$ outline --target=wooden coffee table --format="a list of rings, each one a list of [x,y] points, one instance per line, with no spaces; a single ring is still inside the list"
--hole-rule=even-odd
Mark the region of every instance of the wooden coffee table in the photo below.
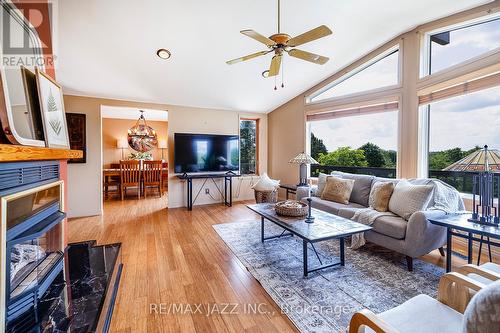
[[[345,245],[344,238],[351,235],[371,230],[372,227],[316,209],[312,209],[312,214],[315,218],[314,223],[306,223],[304,218],[300,218],[286,217],[277,215],[274,209],[274,204],[266,203],[260,204],[251,204],[246,206],[256,213],[261,216],[261,243],[266,240],[289,236],[296,236],[302,239],[303,243],[303,273],[306,278],[309,273],[335,266],[345,266]],[[339,239],[340,255],[339,261],[324,265],[321,260],[314,246],[314,243],[331,240],[334,239]],[[266,237],[264,231],[264,225],[265,219],[284,229],[281,234]],[[310,243],[313,250],[321,264],[322,265],[309,269],[308,264],[308,243]]]

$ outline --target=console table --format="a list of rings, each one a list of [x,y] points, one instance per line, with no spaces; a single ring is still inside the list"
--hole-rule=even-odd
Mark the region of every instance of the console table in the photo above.
[[[488,245],[491,261],[491,253],[490,246],[500,247],[500,242],[494,242],[489,239],[495,239],[500,240],[500,227],[497,227],[485,225],[468,221],[472,214],[450,214],[442,218],[432,219],[428,220],[433,224],[447,228],[447,241],[446,264],[446,272],[451,272],[452,236],[463,238],[468,240],[468,250],[467,255],[469,264],[472,264],[473,241],[477,241],[480,242],[478,257],[478,265],[481,254],[481,250],[483,243]],[[457,230],[466,233],[457,232],[453,230]],[[480,238],[473,235],[478,235],[482,237]]]
[[[212,180],[212,181],[221,195],[224,199],[224,205],[230,207],[232,206],[232,179],[236,177],[240,177],[240,175],[232,172],[217,174],[184,174],[176,176],[181,180],[186,180],[187,203],[187,207],[189,211],[191,211],[195,202],[205,185],[208,180]],[[193,179],[204,179],[202,186],[199,189],[196,195],[193,200]],[[224,177],[224,194],[215,181],[215,179],[219,179]],[[227,194],[229,189],[229,195]]]

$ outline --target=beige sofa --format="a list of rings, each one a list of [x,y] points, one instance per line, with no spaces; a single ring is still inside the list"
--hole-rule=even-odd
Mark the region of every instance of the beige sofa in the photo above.
[[[365,237],[367,241],[406,255],[408,270],[413,271],[413,259],[428,253],[436,249],[440,250],[441,255],[444,255],[443,245],[446,243],[446,229],[442,227],[431,224],[427,219],[444,216],[446,212],[433,210],[423,210],[415,213],[407,220],[397,216],[383,216],[376,219],[372,225],[373,229],[365,233]],[[379,181],[392,181],[398,183],[398,179],[390,179],[377,177],[373,176],[334,172],[342,177],[355,180],[348,205],[321,199],[315,195],[318,186],[306,187],[300,187],[297,191],[297,200],[305,201],[311,191],[312,207],[346,218],[351,219],[358,208],[367,208],[371,188],[373,184]],[[434,205],[432,198],[428,206]]]

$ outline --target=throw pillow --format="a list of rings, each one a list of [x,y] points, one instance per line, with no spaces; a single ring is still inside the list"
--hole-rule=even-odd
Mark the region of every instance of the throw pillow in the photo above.
[[[355,181],[351,179],[344,179],[333,176],[327,177],[326,185],[322,194],[321,199],[332,201],[345,204],[349,204],[349,200]]]
[[[316,196],[321,197],[322,194],[326,184],[327,178],[331,176],[330,175],[322,173],[319,173],[318,178],[318,185],[316,193]]]
[[[500,325],[500,314],[497,306],[500,304],[500,280],[497,280],[479,291],[470,301],[464,313],[464,320],[463,333],[489,333],[498,332]]]
[[[258,182],[252,187],[255,191],[268,192],[275,190],[279,185],[280,181],[271,179],[267,174],[268,173],[264,173],[260,178]]]
[[[389,210],[397,215],[398,215],[406,220],[408,220],[412,214],[418,211],[424,210],[430,200],[433,189],[433,185],[414,185],[405,180],[400,180],[395,187],[389,202]]]
[[[388,211],[389,206],[389,202],[395,186],[393,182],[376,182],[372,187],[369,197],[369,206],[377,211],[384,212]]]

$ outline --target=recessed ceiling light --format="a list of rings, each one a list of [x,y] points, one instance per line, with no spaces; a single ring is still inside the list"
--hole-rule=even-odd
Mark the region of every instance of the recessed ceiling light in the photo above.
[[[161,48],[162,49],[158,49],[156,53],[158,57],[162,58],[160,59],[165,59],[165,60],[170,58],[171,57],[171,53],[167,49]]]

